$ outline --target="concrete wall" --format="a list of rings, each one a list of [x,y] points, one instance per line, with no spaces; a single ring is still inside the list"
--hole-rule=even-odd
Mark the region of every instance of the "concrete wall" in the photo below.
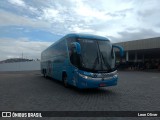
[[[0,71],[23,71],[36,70],[40,70],[40,61],[32,61],[28,62],[20,62],[10,63],[6,63],[0,64]]]

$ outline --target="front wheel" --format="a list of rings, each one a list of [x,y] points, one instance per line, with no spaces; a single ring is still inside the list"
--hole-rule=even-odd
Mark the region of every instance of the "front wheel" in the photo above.
[[[63,76],[63,85],[66,87],[68,87],[67,76],[65,76],[67,75]]]
[[[46,74],[46,70],[44,68],[43,73],[43,77],[46,78],[47,77]]]

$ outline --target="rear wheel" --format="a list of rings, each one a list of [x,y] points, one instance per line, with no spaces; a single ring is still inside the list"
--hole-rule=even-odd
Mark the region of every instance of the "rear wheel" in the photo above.
[[[43,75],[46,79],[46,70],[44,68],[43,73]]]
[[[65,74],[63,77],[63,85],[66,87],[68,87],[67,76]]]

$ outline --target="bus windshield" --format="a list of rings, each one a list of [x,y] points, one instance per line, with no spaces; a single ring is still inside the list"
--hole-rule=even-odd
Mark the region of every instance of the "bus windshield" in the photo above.
[[[79,42],[81,46],[81,61],[80,66],[84,69],[92,71],[112,71],[115,67],[115,57],[112,47],[111,43],[108,41],[85,39],[78,39],[77,43],[78,42]]]

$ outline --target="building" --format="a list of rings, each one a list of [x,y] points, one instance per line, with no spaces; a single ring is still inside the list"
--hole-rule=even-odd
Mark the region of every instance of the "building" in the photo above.
[[[122,59],[122,63],[125,64],[125,67],[131,67],[142,68],[155,69],[160,68],[160,37],[155,37],[157,38],[151,38],[138,40],[122,42],[114,44],[119,45],[123,47],[125,52],[124,58]]]

